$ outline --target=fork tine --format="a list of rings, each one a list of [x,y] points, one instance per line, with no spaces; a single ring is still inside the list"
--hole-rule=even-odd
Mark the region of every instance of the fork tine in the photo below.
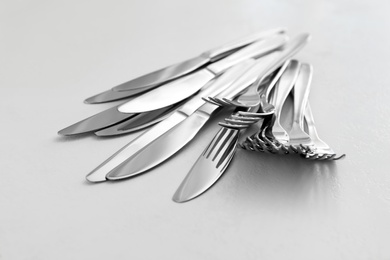
[[[237,145],[238,135],[238,131],[233,130],[227,137],[223,146],[222,145],[213,159],[214,160],[212,161],[217,160],[218,163],[216,165],[217,168],[220,168],[220,166],[225,167],[231,159],[233,154],[235,151],[234,147]]]
[[[247,124],[248,125],[252,124],[258,121],[259,120],[245,120],[230,118],[225,118],[224,120],[229,123]]]
[[[203,100],[209,103],[216,105],[221,106],[221,104],[215,101],[214,98],[210,97],[202,97]]]
[[[332,158],[332,160],[337,160],[344,159],[346,156],[346,154],[343,154],[340,156]]]
[[[237,129],[239,130],[244,129],[248,127],[248,125],[244,125],[244,124],[242,125],[230,124],[222,122],[217,123],[221,126],[231,129]]]

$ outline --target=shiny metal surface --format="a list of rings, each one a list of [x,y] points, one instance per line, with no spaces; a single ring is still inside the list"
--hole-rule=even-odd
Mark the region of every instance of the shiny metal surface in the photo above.
[[[275,109],[275,121],[272,127],[272,134],[279,142],[284,143],[288,143],[289,139],[288,135],[286,131],[282,126],[280,122],[281,115],[284,103],[292,88],[293,88],[299,73],[300,67],[300,63],[296,60],[292,60],[279,80],[277,85],[274,89],[273,102]]]
[[[266,117],[262,123],[260,129],[254,134],[248,137],[240,146],[247,150],[286,155],[287,154],[298,154],[305,159],[316,160],[338,160],[344,158],[346,154],[336,155],[332,149],[324,142],[319,138],[315,127],[314,120],[308,101],[313,71],[312,66],[305,63],[299,66],[299,62],[292,60],[288,65],[286,70],[278,82],[277,88],[282,87],[282,89],[274,92],[273,98],[275,106],[278,111],[284,106],[286,93],[288,89],[283,89],[283,87],[290,87],[290,83],[286,80],[293,75],[290,65],[295,63],[299,69],[293,88],[291,92],[294,96],[292,107],[292,124],[291,129],[287,132],[280,126],[281,117],[281,113],[276,113],[271,116]],[[304,121],[304,116],[307,124],[307,130],[305,130]]]
[[[0,87],[2,94],[1,115],[0,252],[2,260],[60,260],[87,259],[100,260],[155,259],[212,260],[262,259],[281,260],[379,260],[390,259],[389,237],[390,231],[390,177],[389,173],[390,143],[390,87],[390,49],[390,1],[336,0],[246,1],[206,0],[190,1],[173,0],[157,1],[98,1],[80,0],[58,1],[0,0]],[[312,33],[313,39],[295,58],[314,65],[314,74],[309,101],[319,136],[337,153],[346,152],[346,160],[333,162],[301,160],[295,156],[272,156],[238,149],[226,173],[205,195],[185,204],[174,203],[171,199],[178,185],[219,128],[216,124],[207,123],[189,146],[150,173],[127,181],[94,185],[84,181],[85,174],[139,134],[116,138],[97,138],[92,135],[70,138],[55,135],[60,129],[112,106],[86,106],[82,100],[119,83],[165,66],[224,42],[275,25],[287,26],[291,37],[304,30]]]
[[[214,81],[209,83],[209,84],[206,88],[186,102],[179,110],[175,112],[166,119],[142,134],[122,148],[92,171],[86,177],[89,182],[101,182],[106,181],[106,175],[139,151],[157,138],[177,125],[198,109],[200,107],[206,103],[201,97],[217,93],[230,85],[232,81],[246,71],[251,66],[254,64],[254,60],[248,60],[236,66],[224,74]],[[210,88],[211,85],[216,85],[212,88]]]
[[[275,53],[279,52],[279,57],[267,68],[259,69],[259,75],[256,81],[256,85],[260,86],[267,76],[268,76],[275,71],[280,67],[289,59],[303,48],[307,44],[311,37],[310,34],[301,34],[296,36],[283,46],[283,49],[279,51],[275,51]],[[217,98],[213,100],[215,103],[223,105],[246,106],[245,104],[238,101],[237,100],[233,102],[225,97],[226,98],[219,99]],[[249,102],[247,106],[253,106],[257,105],[260,101],[258,94],[253,91],[249,94],[253,94],[256,96],[252,98],[246,98],[246,102]],[[254,98],[255,102],[250,101]]]
[[[217,75],[221,74],[229,68],[234,65],[250,58],[257,58],[269,53],[278,49],[282,49],[288,41],[289,37],[283,34],[266,38],[260,41],[253,43],[226,57],[216,62],[212,63],[206,67],[208,70]]]
[[[97,131],[104,128],[109,127],[116,124],[124,121],[137,115],[135,114],[127,114],[118,112],[118,106],[110,108],[92,116],[82,120],[63,129],[58,131],[58,135],[69,136],[87,133]]]
[[[319,138],[315,125],[314,117],[313,116],[310,105],[308,102],[306,108],[304,112],[305,121],[307,124],[307,132],[310,137],[312,143],[314,147],[314,149],[313,153],[305,155],[305,158],[315,160],[336,160],[341,159],[345,157],[345,154],[340,155],[336,155],[336,154],[324,141]]]
[[[219,123],[222,127],[214,137],[200,156],[191,169],[176,191],[173,197],[173,201],[181,203],[191,200],[200,195],[210,188],[222,175],[228,167],[235,154],[236,148],[238,141],[240,130],[247,128],[261,119],[271,113],[255,113],[259,107],[246,108],[247,111],[239,111],[243,108],[238,108],[230,117],[225,119],[225,123]]]
[[[209,81],[215,77],[223,73],[231,67],[250,58],[257,58],[266,54],[273,50],[280,48],[286,43],[287,37],[283,35],[279,35],[259,41],[244,48],[227,57],[212,64],[203,69],[167,84],[161,86],[144,94],[137,97],[122,105],[118,108],[121,113],[138,113],[150,111],[171,105],[184,99],[192,95],[198,91]]]
[[[63,129],[58,132],[59,135],[68,136],[78,135],[93,132],[99,136],[103,136],[118,135],[136,131],[154,124],[164,119],[163,115],[172,108],[183,104],[179,102],[178,104],[149,112],[128,114],[119,112],[118,109],[119,105],[112,107],[92,116],[82,120]]]
[[[131,177],[143,173],[165,161],[191,141],[208,120],[214,111],[221,107],[208,103],[206,103],[181,123],[174,128],[152,141],[146,146],[141,149],[135,154],[127,159],[125,163],[123,163],[108,173],[106,177],[109,180],[118,180]]]
[[[239,92],[233,88],[227,88],[220,93],[215,96],[210,95],[204,98],[207,102],[213,103],[217,105],[221,105],[223,106],[227,104],[222,100],[234,97],[233,92],[236,96],[247,88],[242,88],[242,86],[251,86],[256,80],[259,75],[263,75],[269,72],[268,69],[270,64],[278,60],[280,53],[279,51],[275,51],[271,53],[264,56],[257,60],[254,65],[247,70],[243,75],[235,80],[233,84],[240,88]]]
[[[216,90],[213,88],[208,87],[206,91],[198,95],[198,99],[194,98],[185,104],[179,111],[174,113],[190,116],[187,120],[194,121],[198,120],[199,122],[181,124],[181,128],[177,127],[173,135],[171,131],[163,135],[159,134],[157,140],[149,140],[142,149],[134,155],[129,153],[129,158],[107,174],[106,178],[110,180],[117,180],[122,179],[139,174],[159,164],[174,154],[193,138],[200,129],[206,122],[214,110],[220,106],[209,103],[205,104],[205,101],[199,98],[216,95],[219,97],[223,95],[228,98],[232,98],[239,93],[248,87],[256,78],[252,72],[252,68],[257,66],[260,62],[264,68],[268,68],[275,60],[275,53],[271,53],[259,59],[258,61],[248,60],[234,68],[238,72],[234,73],[229,71],[222,75],[218,81],[223,83],[225,78],[227,78],[226,82],[230,82],[230,84],[220,84],[220,87]],[[174,135],[178,135],[176,141],[172,142],[166,141],[173,139]],[[233,83],[231,83],[233,77],[229,77],[229,74],[236,77]],[[194,115],[193,114],[198,107],[200,111]],[[191,129],[187,129],[192,123],[194,127]],[[154,153],[157,151],[164,151],[164,153]],[[181,132],[188,133],[182,136]],[[207,114],[202,110],[208,110]],[[162,138],[164,141],[157,141]],[[158,124],[155,128],[159,128]]]
[[[222,127],[195,163],[178,188],[173,196],[173,201],[181,203],[196,198],[210,188],[222,175],[233,158],[237,144],[239,130]]]
[[[122,135],[132,133],[144,129],[160,122],[168,117],[176,110],[182,105],[182,102],[179,103],[172,106],[148,112],[137,114],[129,119],[121,123],[116,124],[110,127],[105,128],[94,133],[95,135],[103,137],[114,136]],[[188,100],[184,100],[184,102]]]
[[[259,32],[231,42],[212,49],[203,53],[199,56],[170,66],[162,69],[142,76],[122,84],[113,88],[116,91],[126,91],[139,88],[150,89],[168,81],[172,80],[195,70],[208,63],[208,62],[217,60],[229,54],[236,49],[243,47],[255,41],[263,39],[275,34],[283,33],[287,29],[283,28],[277,28]]]
[[[141,113],[151,111],[169,106],[173,104],[181,101],[187,98],[197,92],[211,80],[216,77],[214,76],[216,75],[205,69],[203,69],[198,71],[161,86],[131,100],[118,107],[118,110],[122,113]]]
[[[84,100],[85,103],[90,104],[96,104],[109,102],[123,99],[131,97],[145,92],[148,89],[133,89],[126,92],[113,91],[112,89],[108,90],[90,97]]]
[[[90,182],[101,182],[106,181],[106,177],[107,173],[111,171],[121,164],[127,160],[130,156],[135,154],[147,144],[151,142],[155,139],[171,129],[174,126],[178,124],[183,121],[187,117],[183,114],[179,113],[173,113],[170,117],[164,120],[154,127],[151,128],[123,147],[102,163],[88,174],[85,178]]]
[[[191,124],[182,123],[181,127],[177,127],[173,130],[161,136],[143,148],[138,153],[131,157],[107,174],[106,178],[110,180],[117,180],[122,179],[140,174],[154,167],[167,159],[178,151],[194,137],[210,116],[219,106],[210,103],[204,105],[195,113],[188,118],[190,122],[198,120],[199,122],[193,122],[194,126],[193,129],[187,129]],[[262,64],[259,70],[256,69],[257,77],[263,78],[272,73],[271,69],[277,69],[279,64],[283,64],[286,58],[295,52],[296,48],[306,42],[309,36],[304,35],[296,39],[291,46],[289,45],[280,53],[274,52],[261,58],[262,63],[257,62],[254,66],[248,69],[241,77],[236,80],[227,88],[219,93],[216,98],[219,99],[225,98],[232,99],[239,93],[246,89],[255,79],[252,74],[252,68]],[[247,82],[247,84],[242,84],[242,82]],[[175,136],[176,134],[176,140],[173,140]],[[156,154],[155,151],[161,151]]]
[[[135,119],[129,122],[135,123],[141,119],[142,119],[143,124],[148,123],[143,120],[150,118],[157,114],[162,113],[167,110],[168,105],[158,109],[154,109],[149,112],[141,113],[123,113],[119,111],[119,107],[127,102],[108,109],[76,123],[59,131],[58,134],[68,136],[93,132],[113,126],[113,128],[111,128],[98,134],[108,135],[125,133],[120,131],[116,131],[116,125],[122,122],[126,125],[130,126],[124,122],[131,118]],[[251,66],[254,61],[250,60],[235,66],[235,68],[221,76],[217,81],[210,81],[216,77],[207,71],[201,70],[199,72],[189,75],[177,80],[173,84],[180,84],[181,88],[179,88],[187,93],[189,87],[202,85],[206,90],[212,84],[217,91],[211,92],[213,89],[207,91],[202,93],[218,93],[220,88],[225,88],[241,74],[245,70]],[[161,100],[160,94],[161,90],[160,87],[156,93],[155,91],[156,96],[151,99],[152,100]],[[164,88],[165,94],[170,93],[175,90],[168,90],[172,83],[168,83]],[[185,107],[192,107],[191,103],[198,102],[204,103],[200,98],[196,98]],[[169,102],[179,103],[182,99],[182,96],[174,101],[172,98]],[[151,121],[149,125],[155,123]],[[195,108],[196,110],[200,105]],[[150,99],[148,103],[150,105]],[[163,103],[166,100],[162,100]],[[135,126],[140,126],[139,124]]]
[[[313,69],[311,65],[306,63],[303,63],[300,68],[299,74],[295,83],[294,87],[292,91],[294,96],[293,108],[293,112],[292,127],[288,132],[289,140],[289,146],[293,149],[300,145],[309,146],[313,144],[309,135],[305,132],[304,127],[304,117],[310,91],[310,88],[312,79]]]

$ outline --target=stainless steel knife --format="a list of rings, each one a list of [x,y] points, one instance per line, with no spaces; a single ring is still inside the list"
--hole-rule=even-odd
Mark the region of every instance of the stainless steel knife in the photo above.
[[[230,67],[243,61],[250,58],[257,58],[282,47],[288,40],[287,36],[283,35],[277,35],[252,44],[223,59],[211,64],[205,68],[154,89],[127,102],[120,106],[119,106],[118,110],[123,113],[140,113],[154,110],[162,108],[178,102],[192,95],[201,89],[207,82],[226,71]]]
[[[59,131],[58,130],[58,135],[69,136],[87,133],[97,131],[104,128],[114,125],[129,119],[137,115],[138,114],[127,114],[118,112],[119,104],[117,106],[110,108],[92,116],[82,120],[67,127]]]
[[[193,95],[213,79],[231,67],[241,62],[246,59],[263,55],[273,50],[282,46],[286,41],[286,36],[279,35],[250,45],[231,55],[192,74],[182,77],[122,104],[104,111],[74,124],[66,128],[59,131],[59,134],[68,136],[100,130],[117,124],[135,116],[137,114],[143,117],[141,113],[158,110],[165,110],[167,107],[179,102]],[[128,111],[129,107],[133,112]]]
[[[187,175],[178,188],[173,197],[174,202],[186,202],[200,195],[210,188],[222,175],[225,171],[233,158],[235,153],[239,135],[239,130],[235,129],[230,129],[222,126],[221,128],[204,151],[199,157]]]
[[[137,116],[132,117],[125,121],[103,129],[95,132],[95,135],[103,137],[114,136],[122,135],[132,133],[146,128],[158,123],[163,120],[167,118],[188,100],[187,99],[179,103],[165,108],[149,112],[137,114]]]
[[[121,92],[110,89],[90,97],[84,100],[84,103],[89,104],[94,104],[103,103],[125,99],[141,94],[147,91],[148,91],[148,89],[142,88],[137,88],[139,89],[134,89],[127,91],[121,91]]]
[[[220,129],[190,170],[178,188],[173,197],[173,201],[180,203],[189,201],[197,197],[202,194],[214,185],[223,174],[228,167],[234,156],[239,136],[241,132],[237,129],[228,127],[229,123]],[[275,85],[282,76],[290,61],[284,63],[275,76],[273,76],[272,81],[267,83],[263,80],[259,79],[253,84],[256,86],[258,92],[262,83],[266,83],[261,91],[263,93],[271,91]],[[259,105],[255,107],[251,107],[248,112],[258,112]],[[249,124],[256,123],[257,119],[253,119]],[[243,127],[248,124],[242,121]],[[260,111],[264,111],[263,107]],[[234,113],[240,109],[236,109]],[[269,111],[269,113],[273,113],[273,111]],[[245,122],[249,122],[250,118],[249,119]],[[259,113],[255,116],[258,117]]]
[[[168,131],[165,130],[165,134],[161,135],[156,139],[150,142],[147,146],[138,147],[137,151],[130,157],[112,170],[107,174],[106,178],[110,180],[118,180],[134,176],[142,173],[156,166],[169,158],[187,144],[198,132],[208,120],[211,116],[219,107],[219,106],[210,103],[206,103],[188,117],[181,123],[174,128]],[[261,58],[262,62],[257,63],[258,66],[255,71],[254,78],[251,84],[258,78],[265,78],[265,76],[270,74],[284,63],[288,59],[300,50],[306,44],[310,37],[307,33],[294,38],[280,51],[276,51]],[[233,98],[248,86],[236,85],[235,82],[229,88],[228,95],[220,97]]]
[[[273,35],[285,33],[286,29],[284,28],[275,28],[265,31],[261,31],[243,38],[231,42],[205,52],[196,57],[190,59],[167,67],[147,74],[124,83],[111,89],[98,94],[86,99],[85,103],[102,103],[121,99],[129,97],[154,88],[167,82],[187,74],[209,63],[214,62],[230,54],[235,51],[252,43]]]
[[[176,126],[205,103],[202,97],[206,97],[211,95],[215,95],[222,91],[231,85],[233,81],[242,75],[248,69],[255,64],[254,60],[250,59],[233,67],[216,79],[210,82],[197,94],[176,111],[163,121],[152,127],[122,148],[92,171],[86,177],[89,182],[99,182],[106,181],[106,174],[111,171],[130,157],[135,154],[141,149],[163,134]]]

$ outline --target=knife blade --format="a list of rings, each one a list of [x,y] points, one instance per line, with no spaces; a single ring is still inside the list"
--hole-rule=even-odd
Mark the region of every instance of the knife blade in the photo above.
[[[230,86],[233,81],[247,70],[254,65],[255,61],[250,59],[233,67],[217,78],[207,84],[202,90],[166,119],[146,131],[121,149],[89,173],[86,177],[87,180],[91,182],[101,182],[106,181],[106,177],[107,173],[114,169],[152,141],[171,129],[181,122],[205,103],[205,101],[201,98],[210,95],[215,95],[224,89]]]
[[[153,125],[165,119],[171,115],[175,111],[188,100],[185,100],[181,102],[172,106],[157,110],[149,112],[137,114],[137,116],[132,117],[125,121],[103,129],[96,132],[95,131],[95,135],[103,137],[114,136],[122,135],[132,133],[144,129]]]
[[[222,175],[225,171],[233,158],[235,153],[239,135],[239,130],[235,129],[230,129],[222,126],[221,128],[206,148],[199,157],[189,172],[176,191],[173,197],[173,201],[180,203],[188,201],[200,195],[210,188]]]
[[[117,180],[137,175],[159,164],[167,159],[179,150],[195,136],[212,115],[220,106],[205,102],[203,99],[200,107],[196,110],[184,113],[183,122],[179,124],[171,130],[167,131],[145,145],[121,164],[107,174],[106,178],[110,180]],[[259,71],[263,70],[269,66],[279,55],[276,51],[257,60],[255,64],[248,69],[229,86],[220,92],[225,93],[229,89],[229,96],[232,97],[240,92],[253,83],[256,79]]]
[[[283,35],[278,35],[252,44],[246,47],[245,47],[231,55],[189,75],[185,76],[174,81],[161,86],[135,98],[119,106],[118,110],[123,113],[140,113],[154,110],[162,108],[178,102],[192,95],[201,89],[207,82],[226,71],[230,67],[249,58],[257,58],[282,47],[287,41],[287,36]]]
[[[283,33],[287,30],[284,28],[275,28],[268,30],[259,32],[249,36],[231,42],[205,52],[197,57],[191,59],[148,74],[125,83],[113,88],[115,91],[126,91],[130,89],[139,88],[151,87],[165,82],[186,74],[206,64],[220,59],[235,50],[250,44],[251,43],[268,37],[272,35]]]
[[[179,102],[193,95],[213,79],[233,66],[251,57],[264,55],[272,50],[281,46],[286,42],[286,36],[281,35],[255,43],[244,48],[230,56],[192,74],[182,77],[124,103],[104,111],[74,124],[57,132],[61,135],[69,136],[74,135],[97,131],[120,123],[138,114],[161,109],[163,110],[167,107]],[[128,111],[129,107],[133,112]]]
[[[218,132],[211,141],[204,151],[199,157],[178,188],[173,196],[173,201],[180,203],[189,201],[201,195],[214,185],[220,178],[228,167],[234,156],[238,141],[239,135],[242,133],[236,129],[232,129],[222,126]],[[268,84],[263,86],[263,91],[267,92],[271,90],[282,75],[288,64],[286,61]],[[254,84],[259,91],[260,86],[256,84],[267,83],[265,81],[256,81]],[[258,111],[259,106],[255,107],[250,107],[248,112],[254,112]],[[240,109],[239,107],[233,114]]]
[[[127,98],[144,93],[144,92],[148,91],[148,89],[140,88],[138,89],[133,89],[125,92],[123,91],[121,92],[110,89],[90,97],[84,100],[84,103],[89,104],[93,104],[104,103],[123,99]]]
[[[171,130],[160,136],[156,139],[140,149],[133,155],[105,175],[108,180],[118,180],[134,176],[142,173],[154,167],[163,162],[177,152],[189,142],[193,139],[193,138],[217,109],[219,106],[210,103],[206,103],[196,111],[189,116],[181,123]],[[279,52],[274,52],[261,58],[264,62],[257,63],[258,67],[256,68],[257,78],[264,78],[284,63],[288,59],[302,48],[306,44],[310,37],[307,33],[296,37]],[[241,80],[237,79],[231,86],[221,93],[227,92],[228,94],[220,97],[232,98],[246,88],[241,85],[236,86],[236,82]],[[251,83],[255,81],[254,79]]]
[[[86,99],[85,102],[90,104],[108,102],[129,97],[154,88],[167,82],[185,75],[211,62],[213,62],[225,57],[235,51],[252,43],[276,34],[281,34],[286,32],[286,28],[275,28],[268,30],[259,32],[231,42],[202,53],[198,56],[190,59],[167,67],[147,74],[124,83],[111,89]],[[123,93],[116,93],[118,92],[125,92]]]
[[[82,120],[67,127],[57,132],[59,135],[68,136],[83,134],[96,131],[111,126],[129,119],[137,115],[135,114],[127,114],[118,112],[119,105],[108,109]]]

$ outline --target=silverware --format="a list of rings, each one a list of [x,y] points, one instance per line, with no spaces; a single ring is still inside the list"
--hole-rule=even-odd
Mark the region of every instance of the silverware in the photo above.
[[[63,129],[58,132],[59,135],[69,136],[81,134],[98,131],[110,127],[114,127],[118,124],[128,120],[133,119],[131,122],[137,121],[142,118],[142,119],[154,117],[151,115],[164,113],[169,106],[163,106],[162,108],[153,110],[147,112],[139,113],[123,113],[119,111],[119,107],[124,104],[126,104],[126,102],[110,108],[92,116],[82,120]],[[206,78],[192,77],[192,75],[189,77],[184,77],[179,79],[174,82],[176,84],[181,84],[183,89],[185,89],[185,84],[189,84],[189,86],[202,84],[207,90],[210,86],[217,88],[221,83],[226,84],[235,80],[234,76],[238,77],[241,74],[235,74],[234,69],[232,73],[224,72],[229,74],[227,77],[223,77],[223,81],[219,81],[216,85],[213,80]],[[108,132],[112,134],[112,128],[106,132],[102,131],[103,135]],[[148,101],[149,106],[152,100],[157,100],[154,98]],[[180,100],[176,103],[179,103],[183,100]],[[160,100],[161,97],[156,99]],[[167,92],[172,95],[171,92]],[[117,132],[118,134],[121,132]]]
[[[288,45],[286,44],[280,52],[282,53],[286,52],[289,53],[289,57],[293,56],[295,54],[302,49],[305,44],[310,40],[310,35],[306,34],[302,34],[297,36],[291,41],[295,41],[296,42]],[[238,101],[234,102],[233,101],[226,98],[218,99],[219,98],[212,99],[214,98],[209,98],[209,101],[211,101],[224,106],[232,105],[247,106],[253,106],[257,105],[257,101],[256,103],[251,102],[249,105],[242,104],[244,103]],[[271,64],[269,69],[268,70],[270,73],[277,70],[288,58],[287,58],[283,55],[281,55],[278,60]],[[269,74],[264,75],[260,74],[260,75],[256,81],[258,83],[254,85],[260,86],[261,82],[264,82],[265,78],[269,76]],[[260,103],[262,98],[260,98],[260,101],[256,96],[256,100]],[[250,92],[257,96],[258,94],[252,91]],[[260,93],[260,96],[264,96],[265,93]],[[303,43],[301,44],[296,44],[298,43]]]
[[[140,113],[154,110],[174,104],[192,95],[198,91],[208,82],[212,79],[223,73],[231,67],[249,58],[257,58],[282,47],[287,41],[287,36],[283,35],[278,35],[252,44],[223,59],[211,64],[205,68],[154,89],[131,100],[121,105],[118,110],[123,113]]]
[[[167,67],[147,74],[124,83],[111,89],[98,94],[86,99],[85,103],[100,103],[112,101],[129,97],[147,91],[165,83],[187,74],[209,63],[214,62],[229,55],[233,52],[254,42],[277,34],[281,34],[285,32],[286,28],[276,28],[259,32],[243,38],[231,42],[205,52],[196,57]]]
[[[187,99],[177,104],[164,108],[148,112],[138,114],[122,122],[95,132],[94,134],[97,136],[106,137],[111,136],[115,136],[127,134],[142,130],[153,125],[158,123],[163,120],[167,118],[175,111],[187,101]]]
[[[71,125],[57,132],[59,135],[68,136],[78,135],[93,132],[99,136],[103,136],[116,135],[128,133],[143,129],[164,119],[164,116],[167,112],[173,110],[184,103],[180,102],[169,107],[162,108],[154,111],[136,114],[128,114],[119,112],[118,109],[119,105],[105,110]]]
[[[190,141],[198,132],[211,116],[214,111],[220,106],[208,103],[201,107],[178,126],[146,145],[139,148],[137,152],[107,174],[106,178],[110,180],[118,180],[134,176],[144,172],[156,166],[172,156]],[[241,84],[235,84],[241,80],[237,80],[229,87],[218,95],[224,95],[218,98],[225,97],[231,99],[241,92],[254,82],[257,76],[263,77],[272,73],[271,69],[275,69],[279,67],[294,54],[296,49],[300,46],[305,45],[309,38],[309,35],[305,34],[295,38],[286,45],[281,52],[273,52],[261,58],[263,62],[257,67],[256,74],[253,74],[253,70],[249,69],[250,73],[251,83],[244,86]]]
[[[272,153],[289,153],[287,144],[289,140],[289,137],[286,131],[281,124],[280,119],[282,109],[287,97],[297,80],[301,66],[299,61],[292,60],[287,63],[287,66],[283,73],[278,80],[274,88],[274,92],[272,97],[272,101],[267,101],[270,99],[269,92],[265,97],[265,102],[270,102],[275,110],[275,113],[264,120],[258,132],[250,137],[247,137],[245,142],[241,146],[245,149],[259,151],[264,151]]]
[[[184,120],[198,109],[199,107],[204,106],[199,113],[201,117],[201,111],[205,110],[206,114],[208,109],[216,110],[218,106],[214,106],[210,104],[203,104],[206,102],[200,98],[207,96],[215,95],[214,93],[223,92],[223,89],[228,88],[230,84],[221,85],[221,87],[213,89],[207,88],[204,92],[203,90],[188,102],[179,110],[166,119],[142,134],[113,155],[86,176],[88,181],[95,182],[101,182],[106,180],[106,178],[117,179],[125,178],[133,174],[125,175],[120,169],[126,166],[134,155],[138,154],[151,143],[155,143],[158,138],[168,131],[171,133],[174,127]],[[299,45],[304,45],[309,38],[309,35],[305,34],[288,43],[289,47],[283,49],[282,53],[271,53],[261,58],[264,63],[264,68],[257,73],[270,74],[269,69],[273,68],[272,63],[280,63],[280,59],[275,58],[275,55],[285,57],[286,61],[290,57],[290,53]],[[231,84],[233,89],[231,98],[239,93],[255,81],[255,79],[250,79],[247,83],[247,85],[243,84],[242,79],[238,78],[235,82],[240,82],[240,85]],[[196,134],[199,129],[200,128],[192,130],[189,128],[186,133],[180,133],[180,135],[191,135],[187,138],[187,142],[191,140],[194,132]],[[231,70],[229,70],[219,77],[227,77],[228,73],[229,72],[233,74]],[[187,143],[185,142],[180,145],[182,146],[173,149],[179,149]],[[249,65],[240,72],[242,73],[250,67]],[[237,74],[233,76],[237,79]],[[170,155],[165,155],[167,159]],[[203,120],[199,123],[202,125]],[[243,67],[245,65],[239,64]]]
[[[116,124],[124,121],[137,115],[135,114],[128,114],[120,113],[118,110],[119,105],[114,107],[113,107],[73,124],[59,131],[58,130],[58,135],[69,136],[87,133],[97,131],[104,128],[109,127]]]
[[[106,181],[106,175],[123,163],[130,157],[137,153],[141,149],[146,146],[165,133],[173,128],[193,113],[206,102],[201,97],[216,93],[217,93],[230,86],[234,80],[245,72],[250,67],[254,65],[255,61],[253,60],[249,60],[235,66],[216,79],[208,84],[209,86],[204,89],[193,97],[180,108],[160,123],[152,127],[125,146],[88,174],[86,178],[91,182],[101,182]],[[209,87],[213,85],[213,89]]]
[[[304,117],[305,111],[308,101],[308,96],[309,96],[313,70],[312,66],[306,63],[301,65],[298,77],[294,86],[293,91],[294,102],[293,103],[293,111],[292,128],[288,131],[289,141],[288,145],[294,152],[298,152],[297,147],[301,145],[308,146],[312,146],[313,144],[310,137],[304,130]]]
[[[146,88],[139,88],[137,89],[132,89],[125,92],[123,91],[113,91],[112,89],[99,93],[84,100],[84,103],[89,104],[94,104],[103,103],[125,99],[144,93],[148,91],[148,89]]]
[[[274,101],[275,113],[273,116],[276,118],[272,127],[272,133],[275,138],[281,143],[285,144],[289,142],[289,137],[286,131],[281,124],[280,119],[283,106],[287,97],[294,85],[298,76],[300,68],[300,62],[296,61],[297,60],[293,60],[289,63],[288,67],[279,80],[277,85],[274,90]]]
[[[173,197],[174,202],[186,202],[200,195],[209,189],[223,174],[227,168],[234,156],[240,132],[240,130],[244,129],[255,123],[266,115],[273,113],[274,112],[264,113],[254,113],[259,107],[251,107],[245,112],[239,110],[243,109],[242,107],[237,109],[229,118],[226,118],[224,123],[220,123],[221,128],[200,156],[178,188]]]
[[[312,66],[308,64],[301,64],[298,76],[291,91],[294,95],[293,112],[293,120],[291,130],[287,133],[288,138],[285,138],[285,133],[282,135],[274,135],[276,122],[279,121],[276,117],[276,113],[263,122],[261,127],[257,133],[248,137],[241,145],[242,148],[253,151],[267,152],[275,154],[298,154],[307,159],[316,160],[337,160],[345,157],[345,154],[339,156],[323,141],[319,138],[315,127],[314,120],[308,101],[310,87],[312,76]],[[275,106],[280,110],[283,105],[284,101],[283,97],[289,88],[281,90],[281,97],[275,97],[276,102]],[[277,87],[289,86],[291,84],[282,84]],[[291,79],[295,77],[294,74],[290,74]],[[305,120],[307,125],[306,131],[304,124]],[[280,94],[276,91],[274,95]]]
[[[307,124],[307,132],[310,137],[312,143],[313,143],[314,148],[311,152],[306,150],[306,154],[302,156],[307,159],[318,160],[338,160],[343,158],[347,155],[343,154],[338,156],[324,141],[319,138],[315,125],[314,118],[312,113],[311,108],[309,103],[307,103],[304,116],[305,116],[305,120]],[[306,147],[300,147],[305,151]]]

